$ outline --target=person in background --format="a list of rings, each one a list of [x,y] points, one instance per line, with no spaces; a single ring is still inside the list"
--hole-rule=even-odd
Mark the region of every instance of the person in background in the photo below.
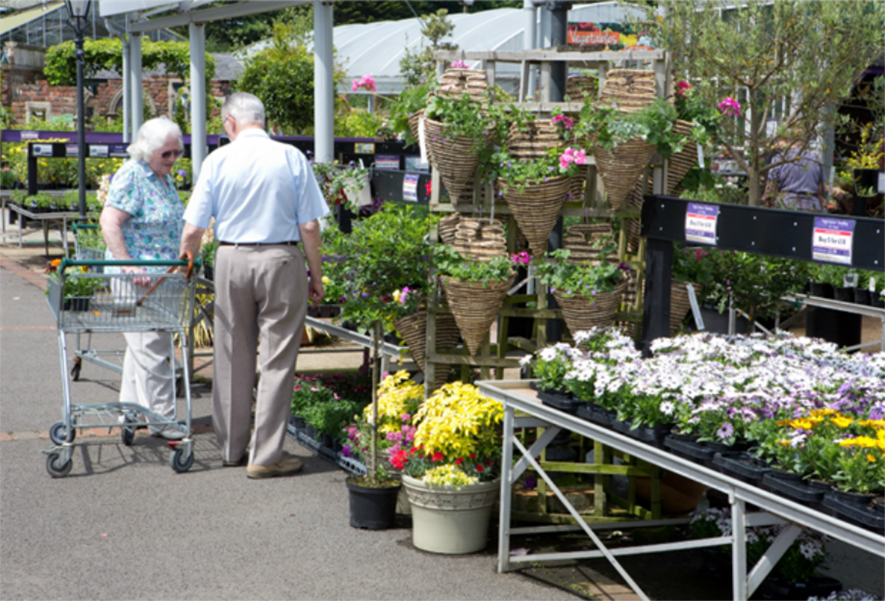
[[[293,391],[295,368],[308,301],[319,303],[323,297],[319,218],[330,213],[306,157],[294,147],[271,140],[265,130],[265,110],[259,98],[247,93],[234,93],[225,100],[222,109],[223,125],[232,143],[212,152],[203,164],[186,212],[180,252],[197,252],[203,232],[215,217],[214,234],[219,243],[214,270],[215,292],[214,339],[213,424],[222,453],[222,466],[246,465],[249,479],[292,475],[303,468],[299,458],[283,455],[283,447]],[[254,434],[250,437],[252,393],[256,377],[256,360],[260,375],[256,398]],[[304,270],[306,257],[309,273]]]
[[[183,154],[182,134],[179,126],[164,116],[146,121],[138,131],[134,141],[127,149],[130,157],[114,175],[100,219],[102,233],[107,245],[106,258],[120,260],[177,260],[184,209],[170,174],[178,157]],[[175,418],[175,402],[172,334],[165,332],[136,332],[124,334],[127,344],[123,365],[120,402],[139,404],[171,421]],[[137,277],[114,283],[117,294],[124,286],[126,295],[136,294],[151,283],[151,277],[138,278],[137,274],[148,272],[144,267],[124,266],[119,270]],[[150,434],[170,440],[181,440],[185,434],[175,428],[150,426]],[[155,267],[151,272],[163,272],[165,267]]]
[[[776,165],[767,172],[767,181],[762,200],[765,206],[793,210],[799,210],[813,212],[824,212],[826,205],[825,195],[826,181],[822,164],[818,156],[809,149],[801,150],[796,143],[791,144],[782,137],[776,144],[777,148],[770,161]]]

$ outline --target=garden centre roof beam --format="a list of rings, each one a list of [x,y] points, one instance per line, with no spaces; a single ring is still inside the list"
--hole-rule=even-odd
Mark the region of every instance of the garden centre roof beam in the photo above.
[[[309,0],[254,0],[247,2],[233,3],[203,10],[188,10],[201,3],[185,2],[179,3],[180,8],[184,4],[183,12],[165,17],[137,22],[130,25],[130,32],[141,32],[187,25],[191,23],[200,23],[278,10],[284,8],[309,3]]]

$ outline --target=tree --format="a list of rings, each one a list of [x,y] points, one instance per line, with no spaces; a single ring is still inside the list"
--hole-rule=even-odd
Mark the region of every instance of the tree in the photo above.
[[[847,97],[863,72],[882,52],[882,33],[885,29],[885,4],[872,1],[857,2],[780,0],[748,0],[729,10],[723,0],[660,0],[661,17],[649,6],[642,28],[648,27],[657,47],[672,51],[674,68],[678,78],[688,80],[698,95],[712,106],[718,105],[725,97],[735,97],[741,104],[739,117],[725,118],[717,140],[749,175],[749,205],[759,206],[761,192],[760,183],[763,174],[778,163],[765,164],[765,159],[773,150],[777,133],[801,142],[798,148],[806,149],[813,138],[837,121],[836,106]],[[777,132],[767,131],[768,120],[777,119]]]
[[[244,72],[237,84],[238,91],[249,92],[261,99],[264,104],[267,121],[281,128],[284,132],[292,134],[308,134],[312,131],[314,118],[314,55],[308,49],[293,25],[278,21],[273,27],[273,36],[269,47],[250,56],[245,62]],[[334,77],[336,87],[344,73],[336,67]]]
[[[450,36],[454,30],[454,25],[447,18],[447,10],[440,9],[434,13],[424,16],[420,34],[430,42],[430,46],[424,47],[419,52],[411,52],[407,47],[400,63],[400,70],[407,87],[418,86],[429,77],[433,77],[436,70],[436,61],[433,56],[434,52],[438,50],[456,50],[458,45],[441,41]]]

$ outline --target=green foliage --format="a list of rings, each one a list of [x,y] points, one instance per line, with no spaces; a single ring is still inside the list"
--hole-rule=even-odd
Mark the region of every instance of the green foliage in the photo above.
[[[438,50],[457,50],[457,45],[442,40],[451,36],[455,26],[447,18],[448,10],[440,8],[434,13],[424,15],[421,30],[422,36],[428,40],[431,44],[414,53],[407,45],[403,57],[400,61],[400,71],[405,81],[405,86],[416,86],[435,78],[436,68],[436,61],[433,57],[434,52]]]
[[[504,256],[495,258],[488,262],[475,261],[466,259],[451,245],[441,244],[434,247],[434,261],[440,274],[444,277],[452,277],[464,281],[488,283],[496,283],[506,280],[510,277],[513,265],[511,258]]]
[[[357,110],[351,107],[346,103],[342,103],[335,115],[334,128],[334,135],[337,137],[352,137],[375,138],[384,124],[384,119],[375,113],[370,113],[364,110]]]
[[[657,46],[671,50],[677,78],[690,82],[700,101],[714,107],[737,89],[743,90],[737,99],[742,105],[739,117],[722,118],[718,139],[749,175],[749,205],[758,206],[761,198],[761,178],[770,167],[764,159],[773,150],[775,138],[766,134],[766,122],[770,116],[777,119],[783,131],[787,130],[805,146],[824,127],[832,125],[837,118],[832,107],[848,96],[858,77],[881,52],[881,33],[885,28],[885,5],[877,2],[794,2],[790,0],[751,0],[723,13],[721,3],[715,0],[662,0],[646,7],[646,14],[640,19]],[[657,9],[666,14],[666,19],[656,16]]]
[[[702,248],[694,248],[683,245],[679,245],[674,248],[671,276],[673,280],[680,282],[689,282],[699,284],[704,287],[712,285],[715,281],[716,275],[714,271],[714,260],[704,260],[709,255],[708,251]]]
[[[409,116],[426,107],[428,103],[428,95],[438,87],[435,77],[422,84],[405,88],[398,96],[396,100],[391,106],[389,123],[390,127],[395,134],[403,136],[407,144],[414,144],[418,142],[412,134],[408,122]]]
[[[382,322],[385,332],[394,332],[393,320],[415,311],[430,289],[428,274],[430,264],[428,260],[429,247],[424,241],[439,218],[417,216],[411,207],[406,205],[387,205],[370,217],[355,221],[350,235],[332,231],[324,239],[324,276],[330,280],[330,284],[344,291],[342,298],[337,299],[342,308],[340,319],[355,324],[361,331],[367,331],[377,322]],[[402,302],[402,292],[407,287],[406,302]]]
[[[551,254],[553,260],[538,265],[537,274],[541,283],[554,289],[567,297],[580,296],[590,299],[599,292],[612,292],[624,277],[624,272],[619,265],[611,263],[605,259],[606,255],[616,248],[611,244],[602,243],[599,262],[595,265],[589,261],[578,263],[569,262],[570,251],[566,249],[558,249]]]
[[[355,197],[367,183],[368,168],[361,168],[352,163],[348,166],[344,166],[333,163],[320,163],[312,162],[311,164],[314,174],[323,193],[327,204],[331,207],[344,203],[352,212],[357,213],[359,209],[350,201],[348,195]]]
[[[202,263],[205,267],[214,267],[215,258],[217,253],[217,250],[220,244],[215,238],[209,242],[203,245],[201,249]]]
[[[292,25],[278,22],[274,24],[270,46],[246,59],[244,71],[238,82],[238,91],[253,93],[264,102],[267,121],[279,127],[284,133],[296,135],[312,132],[314,121],[314,55],[307,48]],[[336,86],[344,74],[337,68],[333,78]]]
[[[142,68],[147,71],[156,69],[163,64],[167,73],[175,74],[183,80],[189,80],[190,58],[189,43],[165,41],[154,42],[145,37],[142,42]],[[100,70],[110,70],[122,75],[123,69],[122,42],[119,38],[110,38],[95,40],[87,38],[84,42],[84,77],[90,79]],[[76,86],[76,71],[75,46],[73,41],[67,41],[49,48],[46,54],[44,72],[50,85],[63,86]],[[215,75],[215,59],[206,53],[205,59],[207,84]]]
[[[500,192],[501,195],[507,194],[510,188],[515,188],[519,194],[523,194],[526,187],[533,183],[543,183],[550,177],[561,176],[573,176],[578,174],[578,165],[573,161],[563,167],[560,160],[561,150],[556,148],[551,148],[542,156],[530,161],[516,160],[505,149],[492,153],[488,167],[488,172],[493,179],[501,179],[504,183]],[[581,157],[582,165],[584,160],[582,153]]]
[[[616,105],[601,108],[591,103],[585,103],[581,109],[579,121],[575,128],[575,135],[580,139],[592,136],[594,140],[594,146],[609,150],[616,148],[620,144],[639,137],[656,146],[657,151],[665,159],[682,149],[688,139],[674,131],[677,118],[676,109],[664,99],[656,99],[654,102],[637,111],[625,113],[618,109]]]

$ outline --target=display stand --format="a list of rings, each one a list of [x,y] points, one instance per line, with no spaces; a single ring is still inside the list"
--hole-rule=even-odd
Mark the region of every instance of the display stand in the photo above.
[[[567,414],[542,404],[526,381],[479,381],[481,393],[501,402],[504,407],[502,466],[513,466],[502,473],[499,533],[498,572],[514,569],[514,564],[597,558],[605,557],[641,599],[649,599],[616,558],[620,556],[719,546],[732,544],[732,566],[733,600],[741,601],[749,598],[798,536],[803,525],[885,559],[885,536],[857,527],[761,489],[607,429]],[[616,528],[655,526],[688,522],[686,518],[589,525],[572,506],[535,458],[552,439],[560,428],[571,431],[722,492],[728,496],[731,506],[732,532],[728,536],[679,542],[608,549],[595,531]],[[529,467],[533,468],[547,483],[577,522],[576,526],[548,526],[517,528],[511,526],[511,490],[518,477]],[[583,530],[596,546],[595,550],[510,557],[511,535],[561,532]],[[747,566],[746,547],[746,528],[775,524],[788,524],[754,566]],[[529,449],[516,437],[516,429],[526,427],[549,428]],[[748,514],[748,504],[760,509]]]
[[[599,80],[598,90],[602,90],[607,71],[615,66],[649,66],[654,73],[658,97],[669,95],[670,81],[669,53],[660,50],[617,52],[576,52],[549,49],[508,52],[438,51],[434,54],[440,74],[444,71],[444,65],[453,60],[481,61],[493,100],[497,63],[514,63],[520,66],[520,83],[517,101],[520,107],[542,116],[549,116],[555,108],[567,114],[579,111],[584,99],[574,98],[567,102],[551,102],[550,97],[551,64],[562,62],[570,63],[572,67],[597,71]],[[478,368],[483,379],[503,378],[505,368],[518,368],[518,360],[507,356],[509,351],[517,349],[530,353],[548,344],[548,321],[561,319],[561,311],[548,305],[548,293],[531,283],[517,296],[512,295],[520,289],[518,281],[499,313],[497,344],[491,344],[488,337],[477,355],[443,353],[436,350],[435,315],[449,310],[437,297],[429,299],[427,332],[425,381],[434,382],[436,365],[461,366],[462,378],[466,377],[471,369]],[[515,250],[517,225],[507,205],[495,198],[490,185],[481,186],[475,177],[472,203],[454,198],[452,202],[442,202],[440,192],[442,185],[439,170],[433,167],[430,210],[437,213],[450,214],[456,211],[467,217],[492,217],[508,221],[508,253]],[[584,197],[576,201],[566,203],[559,215],[593,218],[635,219],[639,217],[639,207],[624,206],[613,212],[606,203],[598,182],[595,161],[588,156]],[[614,317],[615,322],[626,322],[638,325],[642,320],[642,287],[644,267],[644,243],[634,255],[627,252],[628,227],[622,227],[618,247],[619,258],[638,272],[636,296],[632,303]],[[661,193],[666,187],[668,162],[656,156],[651,161],[640,179],[643,186],[651,179],[651,193]],[[508,338],[508,320],[514,316],[533,319],[531,340],[524,336]],[[527,101],[528,73],[533,64],[539,66],[541,75],[540,99]],[[535,303],[532,309],[512,306],[527,302]],[[438,233],[433,231],[431,238],[434,244],[439,242]]]
[[[48,256],[49,252],[49,242],[48,235],[50,223],[58,223],[65,258],[68,256],[68,250],[67,227],[68,222],[78,218],[79,213],[75,211],[61,211],[49,213],[34,213],[20,206],[7,204],[6,208],[15,212],[19,215],[18,222],[18,229],[19,247],[23,247],[23,237],[22,216],[26,217],[32,220],[40,222],[43,231],[45,251]]]
[[[783,300],[803,303],[808,306],[840,311],[881,319],[881,325],[882,337],[878,340],[865,343],[843,349],[848,352],[872,346],[879,345],[881,351],[885,352],[885,308],[875,307],[820,297],[805,295],[796,295],[794,296],[784,296]]]

